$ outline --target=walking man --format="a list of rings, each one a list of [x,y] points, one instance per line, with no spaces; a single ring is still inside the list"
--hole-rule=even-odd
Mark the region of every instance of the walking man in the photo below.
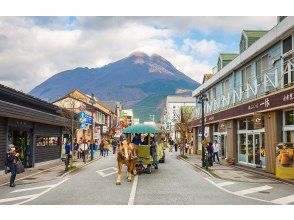
[[[118,145],[118,143],[117,139],[114,138],[112,142],[113,154],[117,153],[116,152],[116,149]]]
[[[217,160],[220,165],[219,155],[219,151],[220,145],[217,141],[216,139],[213,145],[213,162],[215,162],[215,157],[217,157]]]

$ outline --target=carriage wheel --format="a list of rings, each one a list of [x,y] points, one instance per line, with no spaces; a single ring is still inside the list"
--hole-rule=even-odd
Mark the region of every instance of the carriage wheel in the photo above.
[[[147,174],[151,174],[152,170],[152,169],[151,165],[147,165],[146,172]]]

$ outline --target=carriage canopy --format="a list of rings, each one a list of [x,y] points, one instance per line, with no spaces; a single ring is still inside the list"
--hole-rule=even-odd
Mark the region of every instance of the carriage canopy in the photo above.
[[[147,134],[145,133],[152,134],[156,134],[161,132],[161,131],[158,127],[154,125],[140,124],[135,124],[137,125],[133,125],[128,127],[123,130],[123,133],[126,134],[144,133]]]

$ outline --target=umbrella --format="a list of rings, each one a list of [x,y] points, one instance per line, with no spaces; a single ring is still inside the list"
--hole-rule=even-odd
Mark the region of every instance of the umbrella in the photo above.
[[[123,133],[126,134],[145,133],[147,133],[154,134],[159,133],[162,131],[156,126],[144,124],[135,124],[137,125],[133,125],[128,127],[123,130]]]

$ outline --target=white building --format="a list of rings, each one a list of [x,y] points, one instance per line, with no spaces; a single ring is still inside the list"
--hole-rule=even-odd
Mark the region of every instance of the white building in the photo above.
[[[169,130],[170,135],[174,140],[175,136],[175,131],[174,127],[175,123],[180,122],[181,108],[181,107],[186,106],[196,106],[196,99],[192,97],[188,96],[167,96],[165,109],[163,117],[163,124],[165,129],[168,130]]]

